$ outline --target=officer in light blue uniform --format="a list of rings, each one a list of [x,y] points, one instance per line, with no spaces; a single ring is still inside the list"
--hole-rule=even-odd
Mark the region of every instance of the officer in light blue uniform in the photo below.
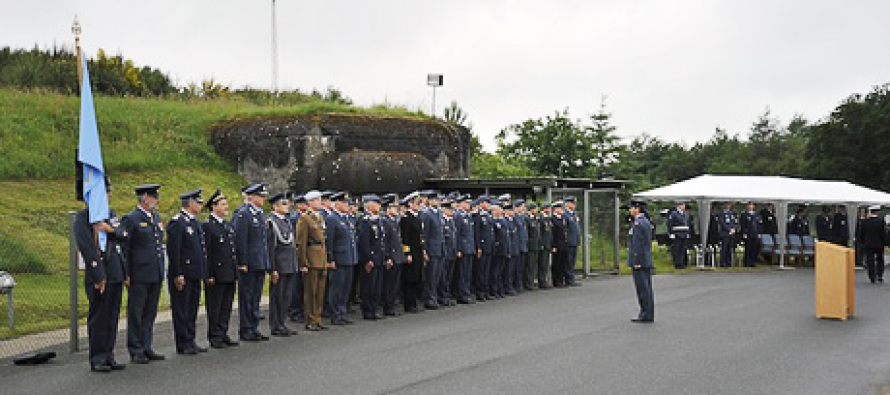
[[[738,215],[732,210],[733,204],[727,201],[723,210],[718,217],[718,226],[721,245],[720,266],[725,267],[729,267],[732,265],[733,253],[736,242],[736,235],[738,231],[739,224]]]
[[[518,199],[514,201],[516,233],[517,231],[519,253],[515,265],[514,276],[512,280],[513,284],[513,289],[518,293],[524,292],[525,264],[528,254],[528,231],[525,202],[525,199]]]
[[[476,198],[478,209],[473,214],[473,230],[476,252],[474,262],[474,290],[477,301],[483,302],[489,299],[491,295],[489,287],[490,282],[489,278],[491,271],[491,267],[495,241],[493,222],[492,216],[490,210],[490,198],[485,195]]]
[[[349,294],[353,281],[354,268],[358,262],[356,232],[355,226],[349,217],[349,202],[350,196],[343,191],[329,196],[333,204],[333,209],[325,218],[325,238],[327,258],[329,263],[333,263],[333,269],[329,270],[329,279],[327,303],[332,325],[345,325],[352,324],[352,321],[346,318]]]
[[[427,206],[421,210],[420,215],[423,231],[423,239],[425,243],[425,251],[428,261],[424,267],[423,284],[423,292],[424,308],[434,310],[439,307],[439,297],[437,288],[441,275],[445,253],[444,248],[443,220],[439,206],[439,196],[437,192],[431,191],[423,191],[421,196],[426,198]]]
[[[385,214],[383,217],[383,222],[386,229],[386,236],[387,254],[392,260],[392,267],[384,268],[383,281],[383,292],[382,303],[383,311],[385,316],[398,316],[402,314],[397,310],[398,297],[401,290],[401,273],[406,263],[414,259],[405,253],[411,248],[405,248],[400,232],[400,221],[399,208],[395,194],[388,194],[383,197],[383,205]]]
[[[439,296],[439,305],[455,306],[456,302],[451,287],[453,281],[454,269],[457,259],[458,250],[456,226],[455,221],[453,204],[451,200],[444,200],[441,205],[443,216],[444,255],[442,271],[439,282],[438,290]]]
[[[359,221],[357,240],[358,259],[361,270],[361,282],[360,289],[361,293],[363,318],[367,320],[378,320],[386,318],[377,311],[381,304],[384,267],[392,267],[392,259],[387,256],[386,230],[380,212],[380,197],[371,193],[362,197],[366,214]]]
[[[494,236],[492,250],[493,259],[492,257],[489,279],[489,297],[495,299],[499,299],[504,296],[503,281],[503,273],[509,259],[511,259],[511,237],[507,222],[503,215],[504,210],[499,203],[494,203],[492,209],[492,227]]]
[[[564,281],[567,286],[582,286],[576,281],[574,271],[577,260],[577,254],[581,240],[580,219],[576,211],[576,198],[573,196],[569,196],[564,199],[565,211],[565,216],[567,224],[567,239],[569,255],[564,267],[565,271]]]
[[[240,338],[245,341],[268,341],[269,337],[260,333],[258,328],[260,317],[260,304],[265,274],[271,270],[268,248],[266,218],[262,208],[268,193],[265,184],[254,184],[245,189],[249,202],[243,206],[234,214],[232,222],[235,229],[235,239],[237,262],[239,273],[238,300],[239,304]]]
[[[453,284],[452,291],[458,303],[465,304],[475,303],[475,297],[472,293],[471,287],[473,271],[473,263],[476,252],[474,229],[474,222],[469,210],[472,198],[468,195],[463,195],[458,198],[458,206],[455,212],[455,224],[457,236],[458,252]]]
[[[206,348],[198,346],[195,341],[196,335],[196,322],[203,282],[206,278],[206,247],[203,229],[196,216],[204,208],[200,189],[179,195],[182,205],[181,211],[172,217],[168,224],[167,231],[168,275],[168,290],[170,294],[176,352],[180,354],[193,355],[199,352],[207,352]]]
[[[634,218],[629,233],[629,244],[627,262],[627,266],[632,269],[634,282],[640,309],[639,315],[631,321],[639,323],[650,323],[654,321],[654,294],[652,280],[654,265],[652,251],[652,226],[645,214],[645,203],[638,201],[631,201],[628,206],[629,214]]]
[[[520,239],[516,216],[515,209],[510,202],[506,202],[503,206],[505,213],[505,223],[509,235],[510,243],[509,257],[506,261],[505,267],[502,273],[502,287],[504,290],[504,294],[511,296],[517,295],[517,291],[514,282],[517,268],[520,263]]]

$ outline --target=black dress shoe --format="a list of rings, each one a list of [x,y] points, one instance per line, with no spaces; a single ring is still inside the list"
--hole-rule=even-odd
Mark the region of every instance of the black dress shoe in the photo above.
[[[118,363],[115,361],[110,361],[110,362],[106,364],[114,371],[118,371],[123,370],[127,367],[126,366],[125,364]]]
[[[630,320],[635,323],[652,323],[653,321],[652,319],[634,318]]]
[[[239,346],[239,342],[233,340],[227,337],[223,340],[223,344],[227,345],[225,346],[234,347]]]
[[[207,348],[198,346],[199,345],[193,344],[192,348],[198,352],[201,353],[205,353],[209,350]]]
[[[436,304],[428,303],[426,304],[424,304],[424,308],[428,310],[436,310],[440,307]]]
[[[151,350],[145,352],[145,356],[151,361],[160,361],[165,360],[165,356],[157,353]]]
[[[227,348],[227,345],[222,341],[211,341],[210,343],[210,347],[216,349],[222,349]]]
[[[134,364],[148,364],[149,360],[146,356],[142,355],[137,355],[139,356],[135,356],[131,357],[131,363]]]
[[[419,310],[416,308],[406,308],[405,311],[405,313],[411,314],[415,314],[419,313]]]
[[[281,337],[287,337],[291,336],[289,332],[290,331],[280,330],[274,330],[276,331],[272,331],[271,334],[272,336]]]
[[[112,368],[108,365],[92,365],[91,367],[91,371],[99,373],[108,373],[112,371]]]
[[[373,321],[378,319],[376,315],[374,314],[363,314],[363,319]]]
[[[270,339],[270,337],[258,332],[255,334],[260,341],[269,341]]]
[[[402,313],[398,311],[390,311],[383,313],[387,316],[396,317],[401,315]]]
[[[462,304],[470,304],[470,301],[471,300],[462,298],[457,300],[457,303]]]
[[[332,319],[331,321],[331,325],[338,326],[343,326],[347,325],[344,319]]]
[[[249,334],[245,334],[240,336],[241,341],[252,342],[256,342],[260,341],[260,338],[255,334],[251,333]]]
[[[177,350],[177,354],[188,355],[197,355],[198,351],[193,348],[184,348],[186,349]]]

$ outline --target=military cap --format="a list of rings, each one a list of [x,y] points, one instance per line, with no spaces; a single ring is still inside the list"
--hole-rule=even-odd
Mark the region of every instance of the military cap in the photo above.
[[[441,208],[447,208],[449,209],[453,207],[453,204],[451,200],[444,200],[440,205]]]
[[[307,202],[313,200],[318,199],[322,197],[322,193],[316,190],[311,190],[304,195],[304,197]]]
[[[502,205],[503,209],[507,210],[511,210],[514,208],[512,204],[508,201],[506,201],[502,203]]]
[[[269,200],[270,204],[275,204],[283,200],[288,200],[288,193],[286,192],[282,192],[272,196]]]
[[[415,199],[419,196],[419,192],[415,191],[413,192],[412,192],[406,196],[405,196],[403,200],[405,200],[409,201]]]
[[[635,207],[639,208],[644,211],[646,207],[646,203],[642,201],[631,199],[626,205],[621,208],[623,209],[627,209]]]
[[[533,201],[529,201],[526,205],[528,209],[534,209],[538,207],[537,203]]]
[[[564,198],[564,202],[568,203],[569,202],[576,202],[576,198],[573,196],[568,196]]]
[[[545,202],[541,204],[542,209],[543,208],[551,208],[552,206],[553,205],[549,202]]]
[[[477,200],[479,203],[488,202],[486,203],[491,203],[491,200],[489,196],[487,195],[482,195],[478,197]]]
[[[433,198],[438,199],[440,194],[436,191],[432,190],[425,190],[420,192],[420,196],[429,198]]]
[[[397,195],[394,193],[387,193],[381,197],[382,201],[387,202],[395,202],[396,200]]]
[[[560,208],[564,206],[564,205],[563,201],[556,201],[552,203],[549,205],[553,208]]]
[[[510,194],[503,194],[498,197],[497,200],[502,201],[510,201],[512,198]]]
[[[497,201],[493,201],[491,202],[490,202],[492,207],[500,207],[502,206],[501,202]]]
[[[214,205],[220,201],[226,199],[226,198],[221,192],[218,188],[208,199],[205,205],[205,207],[209,209]]]
[[[362,196],[362,202],[364,203],[373,202],[380,203],[381,201],[380,197],[378,195],[374,194],[367,194]]]
[[[399,200],[398,203],[401,207],[402,206],[406,207],[410,205],[410,202],[414,199],[410,199],[407,197],[404,198]]]
[[[347,201],[351,200],[351,198],[348,193],[344,191],[345,192],[337,192],[330,194],[327,198],[328,200],[335,201]],[[324,199],[324,194],[322,194],[322,195]]]
[[[469,194],[462,195],[458,201],[463,202],[473,202],[473,199],[471,195]]]
[[[296,203],[306,203],[306,199],[304,195],[300,194],[294,194],[293,197],[293,202]]]
[[[525,204],[525,200],[523,199],[516,199],[513,203],[513,204],[515,207],[519,207]]]
[[[881,209],[881,205],[873,205],[868,207],[868,210],[873,212],[876,211],[880,211]]]
[[[255,183],[243,189],[243,192],[249,195],[255,195],[266,196],[268,195],[268,191],[264,183]]]
[[[203,203],[203,199],[201,197],[202,189],[199,189],[191,191],[179,195],[179,198],[183,201],[190,200],[194,200],[199,203]]]
[[[141,185],[134,188],[135,192],[137,196],[145,195],[149,195],[155,197],[157,197],[159,193],[158,190],[161,186],[160,184],[144,184],[146,185]]]
[[[676,202],[675,200],[675,205],[679,206],[680,205],[685,205],[686,203],[685,201],[681,200],[677,200]],[[750,203],[754,203],[752,202],[747,202]]]

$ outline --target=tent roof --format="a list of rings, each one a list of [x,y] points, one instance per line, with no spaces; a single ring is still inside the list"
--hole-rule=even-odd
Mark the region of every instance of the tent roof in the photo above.
[[[741,176],[704,175],[666,186],[635,194],[634,197],[645,200],[695,200],[777,202],[821,204],[856,204],[860,205],[879,204],[890,204],[890,194],[843,181],[820,181],[777,176]]]

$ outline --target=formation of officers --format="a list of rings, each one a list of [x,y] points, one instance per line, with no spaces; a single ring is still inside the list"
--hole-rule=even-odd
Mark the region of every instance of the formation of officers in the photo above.
[[[369,194],[355,200],[349,193],[310,191],[301,196],[283,192],[270,197],[265,184],[259,183],[242,188],[243,204],[230,214],[230,201],[217,190],[204,201],[201,189],[180,194],[181,210],[164,224],[157,212],[160,184],[143,185],[136,188],[137,208],[120,218],[112,210],[109,220],[90,224],[87,208],[77,214],[72,232],[86,264],[85,289],[89,301],[88,326],[91,370],[104,373],[126,368],[114,359],[114,347],[123,289],[127,287],[127,346],[132,363],[145,364],[166,359],[152,348],[153,331],[162,285],[166,279],[170,296],[176,353],[190,355],[208,351],[197,343],[196,322],[203,290],[208,325],[206,337],[211,348],[235,347],[240,344],[230,336],[229,326],[237,291],[239,340],[246,342],[270,340],[260,329],[260,321],[267,318],[271,336],[283,337],[297,335],[290,323],[301,323],[307,331],[328,330],[323,317],[332,325],[349,325],[352,306],[360,301],[362,319],[371,320],[430,310],[503,298],[531,290],[577,286],[574,270],[580,240],[580,226],[573,196],[542,206],[506,195],[494,198],[485,195],[474,198],[455,191],[445,197],[434,191],[414,192],[399,200],[394,193],[382,196]],[[259,309],[267,277],[270,283],[268,318]],[[108,234],[106,248],[99,247],[97,232]],[[206,222],[197,217],[204,210],[210,211]],[[271,212],[264,211],[268,200]]]

